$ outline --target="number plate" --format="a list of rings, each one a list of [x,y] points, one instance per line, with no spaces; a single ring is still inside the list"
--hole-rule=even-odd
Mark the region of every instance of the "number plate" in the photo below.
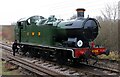
[[[99,51],[97,50],[92,50],[92,52],[96,52],[95,53]]]

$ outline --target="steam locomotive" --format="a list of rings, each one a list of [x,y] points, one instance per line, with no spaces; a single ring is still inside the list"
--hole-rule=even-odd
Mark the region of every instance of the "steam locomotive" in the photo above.
[[[99,23],[96,19],[92,18],[84,18],[84,13],[85,9],[81,8],[77,8],[79,9],[76,9],[77,13],[77,19],[72,20],[64,21],[60,19],[55,18],[54,14],[47,19],[42,16],[32,16],[28,18],[23,18],[17,21],[17,25],[15,27],[15,40],[17,40],[20,48],[19,47],[19,52],[22,52],[24,56],[25,55],[29,54],[31,56],[41,57],[47,59],[55,58],[56,60],[57,61],[61,63],[65,63],[69,61],[72,62],[76,62],[87,61],[91,56],[97,57],[97,55],[105,54],[107,55],[109,54],[109,50],[105,48],[101,47],[96,47],[94,43],[93,42],[96,37],[97,37],[99,29]]]

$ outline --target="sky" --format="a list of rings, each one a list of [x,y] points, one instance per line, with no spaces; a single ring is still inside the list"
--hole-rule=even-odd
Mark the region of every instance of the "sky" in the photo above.
[[[51,15],[55,15],[58,18],[65,19],[69,19],[73,14],[77,14],[76,13],[75,9],[80,8],[84,8],[86,9],[85,13],[85,17],[87,17],[89,15],[91,17],[101,16],[101,10],[105,10],[104,9],[107,4],[110,5],[117,5],[120,0],[0,0],[0,25],[8,25],[14,22],[16,22],[21,18],[27,17],[35,15],[39,15],[44,17],[47,18]]]

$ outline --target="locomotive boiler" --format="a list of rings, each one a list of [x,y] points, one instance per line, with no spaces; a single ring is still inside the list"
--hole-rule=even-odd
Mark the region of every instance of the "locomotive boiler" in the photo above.
[[[57,36],[56,37],[57,42],[63,43],[63,45],[66,44],[64,45],[75,47],[89,47],[89,42],[93,41],[97,36],[98,34],[99,24],[97,20],[93,18],[84,18],[84,13],[85,9],[77,9],[77,18],[76,20],[64,21],[59,23],[57,27],[61,28],[57,30],[59,31],[59,32]]]
[[[104,54],[108,55],[109,53],[109,51],[105,48],[101,48],[97,47],[97,49],[93,43],[94,39],[97,37],[99,29],[99,25],[100,26],[97,20],[93,18],[84,18],[84,13],[85,9],[81,8],[77,8],[79,9],[76,9],[77,13],[77,18],[73,20],[69,20],[65,21],[55,18],[54,14],[47,19],[42,16],[33,16],[23,19],[23,18],[17,21],[17,25],[15,27],[15,38],[18,42],[19,47],[20,45],[20,49],[25,55],[28,51],[29,54],[33,56],[33,55],[36,56],[36,55],[40,57],[41,56],[46,58],[50,58],[51,56],[58,59],[57,60],[57,61],[64,62],[69,60],[73,61],[74,60],[81,61],[84,57],[86,60],[86,55],[90,55],[89,56],[93,55],[93,54],[97,56],[97,55]]]

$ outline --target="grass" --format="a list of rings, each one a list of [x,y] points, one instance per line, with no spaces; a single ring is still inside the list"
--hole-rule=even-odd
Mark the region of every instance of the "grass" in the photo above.
[[[19,70],[7,70],[9,69],[5,67],[6,63],[5,61],[1,61],[0,63],[2,64],[0,68],[1,69],[2,69],[0,74],[3,75],[20,75],[18,71]],[[13,67],[13,66],[12,65],[12,67]]]
[[[119,54],[119,53],[115,51],[111,51],[109,55],[108,56],[104,55],[100,55],[99,58],[103,59],[107,59],[120,61]]]
[[[0,60],[0,75],[2,75],[2,62]]]
[[[7,67],[6,69],[6,64],[8,64],[4,61],[0,60],[0,75],[21,75],[19,71],[19,69],[13,70],[9,70]],[[0,57],[2,57],[2,49],[0,49]],[[12,67],[10,68],[12,68],[16,67],[12,65]]]
[[[5,61],[0,60],[0,75],[20,75],[18,71],[19,70],[11,70],[13,71],[7,70],[9,69],[5,67],[6,63]],[[2,50],[0,50],[0,57],[2,57]]]

